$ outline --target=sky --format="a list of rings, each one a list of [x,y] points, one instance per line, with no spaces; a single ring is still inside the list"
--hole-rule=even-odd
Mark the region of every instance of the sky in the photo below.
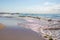
[[[60,13],[60,0],[0,0],[0,12],[5,12],[16,13],[14,12],[23,13]]]

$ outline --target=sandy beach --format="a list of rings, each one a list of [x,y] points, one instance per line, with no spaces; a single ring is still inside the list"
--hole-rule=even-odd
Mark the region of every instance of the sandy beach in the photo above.
[[[39,19],[27,17],[18,17],[16,18],[0,18],[0,23],[4,24],[5,26],[4,27],[6,28],[1,31],[0,32],[0,36],[1,34],[0,39],[2,40],[6,39],[7,40],[18,40],[16,39],[21,40],[19,39],[23,40],[26,39],[27,40],[41,40],[39,39],[44,40],[45,40],[43,36],[42,38],[42,34],[40,29],[42,28],[46,30],[47,29],[49,28],[50,29],[54,28],[52,29],[57,28],[58,28],[60,26],[60,23],[54,20],[50,21],[51,22],[47,21],[49,19],[45,19],[45,21],[43,18],[39,20]],[[3,28],[3,27],[4,26],[0,27]],[[0,30],[1,30],[1,29],[0,28]],[[26,33],[26,31],[27,31],[27,32]],[[31,31],[32,31],[32,32],[31,33]],[[35,35],[36,35],[36,36],[35,37]],[[58,26],[58,27],[57,27],[57,26]],[[24,38],[24,39],[23,39],[23,38]]]
[[[17,19],[11,19],[11,22],[9,18],[0,18],[1,20],[0,20],[0,40],[46,40],[42,37],[43,36],[32,30],[31,29],[26,28],[26,26],[25,27],[23,27],[17,24],[19,21]],[[25,22],[25,21],[21,22],[22,23]],[[26,21],[28,23],[28,21]],[[11,23],[13,23],[11,24]],[[20,19],[19,19],[20,20]],[[33,21],[32,22],[33,22]],[[9,22],[9,23],[8,22]],[[8,24],[7,24],[8,23]]]
[[[24,28],[20,27],[5,27],[2,31],[0,28],[0,40],[46,40],[41,36],[43,35],[40,35],[37,33],[29,29]]]

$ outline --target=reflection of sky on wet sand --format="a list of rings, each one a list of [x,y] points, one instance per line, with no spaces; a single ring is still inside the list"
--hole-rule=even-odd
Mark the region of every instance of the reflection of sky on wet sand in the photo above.
[[[22,19],[20,20],[16,18],[0,18],[0,23],[2,23],[8,26],[17,26],[17,23],[20,22],[24,22],[24,20]]]
[[[13,27],[11,26],[16,27],[22,27],[31,29],[37,32],[39,27],[42,27],[40,25],[40,21],[36,19],[30,18],[0,18],[0,23],[2,23],[8,27]]]

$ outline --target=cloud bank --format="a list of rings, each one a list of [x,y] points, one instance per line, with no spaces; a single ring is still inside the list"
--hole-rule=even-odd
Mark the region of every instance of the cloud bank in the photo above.
[[[44,14],[44,13],[60,13],[60,3],[48,2],[47,0],[46,2],[40,3],[39,4],[31,5],[29,6],[27,5],[28,6],[24,5],[24,7],[23,6],[21,7],[20,6],[15,8],[15,7],[8,7],[6,8],[4,7],[4,8],[2,8],[0,7],[0,12],[37,13],[39,14],[39,13],[43,13]],[[26,7],[25,7],[26,6]]]
[[[27,13],[60,13],[60,4],[52,4],[52,5],[49,3],[45,3],[44,6],[37,6],[37,5],[32,7],[28,7],[24,9],[21,9],[20,12]],[[49,6],[49,4],[50,4],[50,5]]]

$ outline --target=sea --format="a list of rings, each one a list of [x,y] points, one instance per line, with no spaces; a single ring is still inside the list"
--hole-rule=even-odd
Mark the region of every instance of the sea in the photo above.
[[[34,14],[30,13],[32,14],[26,13],[27,14],[22,13],[22,14],[19,15],[22,16],[28,16],[39,17],[43,17],[55,19],[60,19],[60,13],[53,14],[55,13],[49,14]]]

